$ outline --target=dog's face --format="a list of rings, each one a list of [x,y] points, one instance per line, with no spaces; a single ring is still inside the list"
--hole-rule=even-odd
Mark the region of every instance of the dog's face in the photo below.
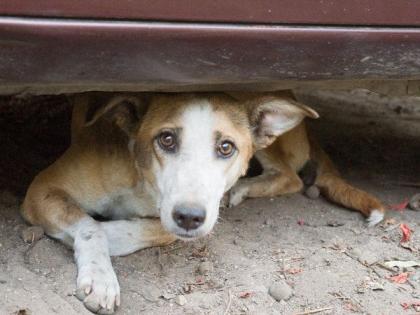
[[[130,137],[129,146],[141,180],[148,182],[156,193],[155,197],[160,213],[161,221],[166,230],[183,239],[192,239],[206,235],[211,231],[218,218],[220,201],[224,195],[247,170],[249,161],[255,151],[272,143],[278,135],[296,126],[309,113],[307,109],[288,103],[282,103],[273,98],[257,99],[248,102],[240,101],[223,94],[160,94],[152,97],[145,101],[141,101],[131,98],[113,102],[113,119]]]
[[[252,155],[253,147],[247,116],[245,112],[236,107],[228,97],[197,97],[187,95],[161,96],[151,101],[150,107],[137,133],[135,151],[138,166],[158,190],[158,203],[162,224],[170,232],[184,239],[202,236],[210,232],[218,218],[219,204],[224,192],[231,188],[238,178],[246,172],[248,162]]]

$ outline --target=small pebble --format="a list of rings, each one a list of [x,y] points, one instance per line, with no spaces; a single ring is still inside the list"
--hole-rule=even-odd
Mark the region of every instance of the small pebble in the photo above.
[[[200,264],[198,270],[198,271],[200,275],[206,275],[210,274],[213,270],[214,268],[212,263],[208,261],[206,261],[201,263]]]
[[[27,243],[32,243],[37,241],[42,238],[44,234],[44,230],[39,226],[30,226],[32,227],[28,227],[22,230],[21,235],[23,240]]]
[[[308,198],[313,199],[317,199],[319,197],[320,193],[320,191],[318,187],[314,185],[312,185],[306,189],[305,194]]]
[[[278,302],[283,300],[286,301],[293,295],[293,291],[291,287],[286,283],[282,281],[281,282],[277,282],[272,284],[270,287],[268,292],[270,296],[271,296]]]
[[[179,295],[175,298],[175,302],[179,305],[181,306],[185,305],[187,301],[184,295]]]
[[[420,194],[416,194],[410,199],[409,204],[409,208],[412,210],[416,211],[420,211]]]

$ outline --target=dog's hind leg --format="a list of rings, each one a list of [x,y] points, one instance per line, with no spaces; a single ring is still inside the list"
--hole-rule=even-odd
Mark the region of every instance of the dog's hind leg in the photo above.
[[[112,313],[120,303],[120,290],[118,281],[110,260],[107,236],[105,230],[101,224],[86,214],[68,194],[61,190],[47,188],[42,185],[32,185],[28,192],[23,205],[22,214],[30,223],[42,226],[47,234],[73,247],[78,271],[77,280],[77,297],[83,301],[85,306],[94,313]]]

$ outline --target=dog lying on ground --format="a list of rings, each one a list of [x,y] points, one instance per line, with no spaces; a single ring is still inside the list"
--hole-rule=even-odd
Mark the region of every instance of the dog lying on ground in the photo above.
[[[126,95],[84,94],[76,97],[73,113],[71,146],[56,162],[38,175],[29,187],[22,208],[23,217],[32,224],[42,226],[48,235],[73,247],[78,270],[76,295],[90,311],[105,314],[112,313],[120,304],[120,288],[109,257],[113,255],[126,255],[143,248],[168,244],[177,239],[189,240],[209,234],[217,220],[220,202],[223,196],[247,170],[250,159],[256,153],[265,170],[261,176],[251,179],[241,179],[230,193],[232,206],[249,197],[271,196],[298,191],[303,187],[296,173],[311,158],[317,160],[319,165],[316,183],[330,199],[361,211],[373,225],[383,217],[383,208],[375,198],[344,183],[339,177],[324,153],[308,140],[302,120],[306,117],[317,118],[317,113],[308,107],[297,102],[289,92],[261,94],[226,94],[222,93],[178,94],[130,94]],[[95,216],[106,218],[103,222],[95,220]]]

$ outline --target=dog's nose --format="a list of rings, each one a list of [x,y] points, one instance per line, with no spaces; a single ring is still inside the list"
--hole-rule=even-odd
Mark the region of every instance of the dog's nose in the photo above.
[[[177,225],[182,228],[186,230],[192,230],[196,229],[201,226],[204,222],[206,217],[206,213],[204,209],[200,208],[201,207],[193,206],[180,205],[175,207],[172,216]]]

